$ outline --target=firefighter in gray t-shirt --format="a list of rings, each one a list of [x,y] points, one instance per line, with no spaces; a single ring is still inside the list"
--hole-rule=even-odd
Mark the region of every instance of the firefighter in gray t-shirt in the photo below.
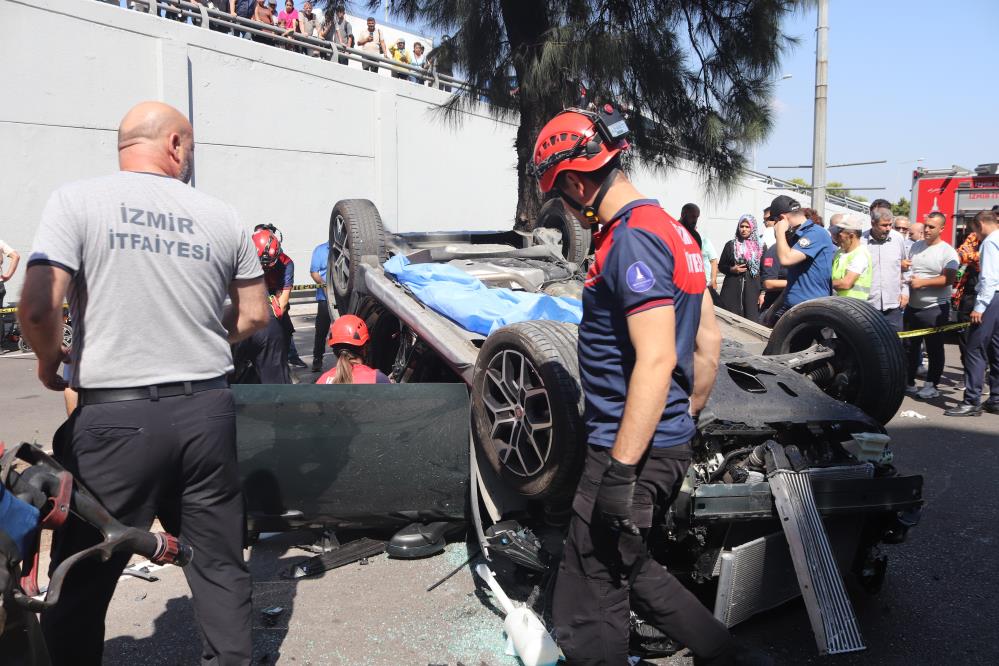
[[[71,386],[79,392],[79,405],[53,437],[56,458],[123,523],[147,530],[155,518],[194,549],[195,559],[185,569],[203,636],[205,658],[221,665],[251,663],[251,582],[242,554],[243,506],[235,452],[234,403],[224,376],[233,369],[230,346],[266,324],[269,317],[261,269],[243,224],[232,207],[186,185],[192,173],[194,143],[192,125],[175,109],[157,102],[143,102],[128,112],[118,128],[119,173],[69,184],[53,193],[45,208],[29,260],[19,313],[23,332],[38,356],[38,378],[49,389],[62,390],[61,304],[67,293],[74,325]],[[101,562],[92,559],[79,563],[65,582],[60,602],[41,617],[53,664],[100,664],[106,610],[128,555]],[[93,529],[72,517],[54,537],[52,567],[96,541]],[[228,295],[233,306],[223,310]]]

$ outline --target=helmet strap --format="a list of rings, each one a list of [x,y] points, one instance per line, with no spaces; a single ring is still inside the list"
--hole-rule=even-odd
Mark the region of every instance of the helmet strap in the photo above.
[[[560,192],[563,201],[575,210],[580,212],[591,222],[601,223],[597,212],[605,197],[615,180],[620,170],[613,167],[604,179],[594,199],[592,205],[584,205],[563,193]]]

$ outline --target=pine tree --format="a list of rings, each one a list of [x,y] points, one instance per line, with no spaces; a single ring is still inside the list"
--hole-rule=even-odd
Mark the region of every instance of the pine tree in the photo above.
[[[532,178],[526,172],[536,136],[545,122],[563,108],[589,102],[612,102],[629,112],[635,157],[652,168],[669,169],[685,158],[694,161],[711,187],[724,188],[734,182],[745,163],[744,151],[767,135],[773,123],[769,99],[782,52],[795,41],[781,32],[781,20],[803,3],[799,0],[482,0],[389,0],[389,10],[406,22],[419,21],[452,37],[428,55],[450,60],[473,90],[456,92],[443,111],[451,116],[476,104],[481,94],[488,95],[492,112],[498,116],[520,116],[516,140],[518,189],[517,226],[528,226],[540,206],[540,194]],[[368,0],[372,10],[383,5],[379,0]]]

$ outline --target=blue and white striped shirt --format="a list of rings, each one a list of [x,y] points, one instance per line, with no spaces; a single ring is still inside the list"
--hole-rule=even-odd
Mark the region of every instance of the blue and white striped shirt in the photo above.
[[[974,310],[981,313],[985,311],[999,287],[999,228],[989,234],[982,243],[980,251],[980,267],[979,282],[977,288],[977,295]]]

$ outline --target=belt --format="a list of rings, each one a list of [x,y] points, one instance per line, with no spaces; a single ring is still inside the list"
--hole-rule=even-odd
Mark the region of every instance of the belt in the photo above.
[[[184,382],[117,389],[78,389],[80,406],[87,405],[140,400],[147,400],[156,401],[162,398],[184,395],[188,395],[208,390],[229,388],[228,380],[224,375],[213,379],[189,382]]]

